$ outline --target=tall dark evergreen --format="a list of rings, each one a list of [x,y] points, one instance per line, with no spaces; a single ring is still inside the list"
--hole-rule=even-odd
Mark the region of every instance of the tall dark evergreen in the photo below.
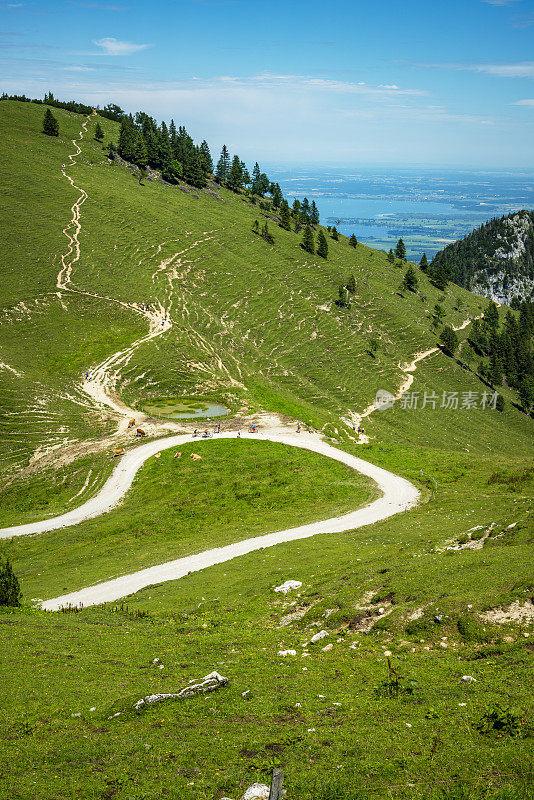
[[[313,225],[318,225],[320,218],[319,211],[315,202],[316,201],[312,201],[310,208],[310,220]]]
[[[402,285],[404,289],[414,292],[417,290],[418,284],[418,279],[415,271],[412,265],[410,265],[405,273]]]
[[[351,295],[356,293],[356,282],[355,277],[352,273],[347,283],[347,289]]]
[[[310,225],[306,225],[304,229],[303,235],[301,243],[301,247],[307,252],[311,254],[315,254],[315,246],[313,233],[312,229]]]
[[[395,249],[395,256],[401,260],[405,260],[406,258],[406,249],[402,238],[399,238],[398,242]]]
[[[229,172],[227,182],[229,187],[236,192],[242,188],[243,184],[243,170],[241,161],[236,154],[233,158]]]
[[[339,241],[339,234],[336,227],[337,226],[333,226],[332,231],[332,239],[335,241]]]
[[[317,254],[321,257],[326,259],[328,256],[328,243],[323,231],[324,230],[320,230],[317,237]]]
[[[22,594],[20,589],[20,585],[18,579],[13,570],[9,559],[0,560],[0,606],[6,606],[17,607],[21,605]]]
[[[199,148],[200,157],[201,163],[202,168],[206,176],[213,174],[214,167],[211,155],[208,144],[204,139]]]
[[[230,164],[230,155],[226,145],[223,146],[220,157],[216,167],[215,176],[219,183],[225,183],[227,179],[229,174]]]
[[[354,233],[350,235],[349,241],[349,245],[354,248],[356,248],[358,241]]]
[[[291,229],[291,213],[287,201],[283,200],[281,205],[280,212],[280,227],[288,231],[292,230]]]
[[[395,262],[395,256],[393,251],[394,250],[390,248],[387,257],[388,262],[394,264]]]
[[[445,351],[451,355],[454,355],[458,347],[459,342],[458,337],[456,333],[451,326],[445,326],[442,331],[440,335],[439,339]]]
[[[428,271],[429,266],[427,258],[426,253],[423,253],[423,254],[420,261],[420,269],[425,272],[429,272]]]
[[[97,141],[102,141],[104,137],[104,132],[99,122],[97,122],[95,130],[94,137]]]
[[[44,115],[42,128],[42,132],[47,135],[52,136],[59,136],[59,125],[56,118],[54,116],[51,111],[47,108]]]

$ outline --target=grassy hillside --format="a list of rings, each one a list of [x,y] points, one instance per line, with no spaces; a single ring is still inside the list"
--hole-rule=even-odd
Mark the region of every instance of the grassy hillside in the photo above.
[[[268,223],[276,241],[272,247],[251,231],[259,206],[214,184],[201,191],[138,179],[122,164],[111,164],[93,135],[98,119],[108,142],[117,140],[118,124],[92,116],[76,164],[66,171],[88,196],[81,208],[80,255],[66,290],[56,288],[72,206],[80,194],[60,173],[85,118],[54,108],[61,129],[58,140],[40,134],[43,106],[1,101],[0,122],[3,131],[0,350],[0,471],[1,525],[42,518],[79,503],[94,493],[111,470],[110,448],[134,445],[131,431],[111,440],[118,415],[92,401],[81,385],[84,373],[149,333],[139,304],[161,305],[169,325],[110,369],[114,397],[138,410],[151,398],[206,395],[230,407],[242,426],[251,415],[273,412],[310,423],[343,448],[408,478],[424,492],[419,508],[349,534],[320,536],[259,552],[138,593],[123,604],[58,615],[33,609],[29,601],[260,532],[333,515],[365,503],[374,491],[369,483],[319,456],[252,442],[214,442],[200,465],[166,452],[146,464],[120,508],[73,528],[3,543],[21,579],[26,606],[0,612],[1,681],[11,702],[0,714],[3,751],[0,755],[0,798],[236,798],[256,779],[267,783],[273,764],[284,765],[288,800],[355,800],[360,797],[531,797],[532,699],[528,688],[532,665],[532,421],[512,404],[517,395],[504,387],[505,411],[481,407],[485,386],[471,370],[439,350],[418,362],[409,391],[419,393],[418,408],[404,408],[401,401],[364,419],[369,444],[359,446],[349,421],[372,403],[379,388],[397,393],[416,354],[437,347],[431,312],[439,302],[452,326],[482,313],[487,301],[453,285],[440,293],[418,269],[418,292],[400,291],[405,267],[391,265],[383,252],[330,240],[328,261],[304,253],[299,236]],[[131,703],[152,691],[173,691],[215,669],[230,678],[229,686],[215,694],[131,714]],[[339,284],[354,273],[357,289],[350,310],[335,306]],[[304,582],[300,592],[281,598],[271,589],[290,577]],[[398,697],[389,681],[387,657],[402,679]],[[443,393],[458,393],[459,409],[441,408]],[[311,636],[323,628],[330,633],[319,645],[309,645]],[[476,407],[461,407],[468,393],[477,395]],[[422,407],[424,392],[438,399]],[[297,656],[277,655],[293,647]]]

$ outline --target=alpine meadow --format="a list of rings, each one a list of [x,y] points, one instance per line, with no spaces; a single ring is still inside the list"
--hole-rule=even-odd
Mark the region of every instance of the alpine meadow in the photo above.
[[[91,38],[100,62],[77,31],[68,47],[79,68],[68,81],[59,75],[54,35],[41,61],[26,51],[53,87],[38,93],[35,78],[10,78],[0,99],[1,170],[0,237],[0,800],[281,800],[526,800],[534,797],[533,765],[534,531],[534,259],[531,207],[515,208],[416,264],[403,237],[388,252],[370,247],[325,221],[320,192],[298,199],[275,179],[276,147],[289,164],[292,130],[305,161],[316,133],[298,134],[306,103],[296,102],[283,123],[274,99],[327,91],[339,124],[335,142],[344,158],[344,125],[371,126],[370,103],[390,103],[398,125],[398,160],[410,158],[400,103],[418,120],[429,89],[404,93],[392,81],[312,76],[285,74],[288,45],[272,36],[273,67],[256,81],[231,77],[162,83],[151,99],[144,89],[156,52],[156,30],[138,20],[124,37]],[[254,52],[227,31],[242,4],[184,3],[184,19],[220,21],[221,68]],[[422,48],[412,78],[465,73],[466,86],[491,74],[460,61],[431,64]],[[49,31],[50,3],[7,7],[6,14]],[[122,7],[72,3],[72,19],[125,18]],[[523,20],[527,5],[473,1],[477,13]],[[216,105],[258,99],[257,144],[248,136],[252,117]],[[119,64],[144,59],[136,101],[121,83],[135,79]],[[464,125],[459,112],[429,110],[429,123]],[[503,117],[481,140],[482,150],[504,127]],[[519,38],[533,29],[524,22],[512,22]],[[181,96],[169,114],[165,92]],[[417,131],[425,158],[429,131]],[[343,0],[346,21],[357,17]],[[274,115],[268,138],[262,121]],[[370,135],[366,147],[386,146]]]

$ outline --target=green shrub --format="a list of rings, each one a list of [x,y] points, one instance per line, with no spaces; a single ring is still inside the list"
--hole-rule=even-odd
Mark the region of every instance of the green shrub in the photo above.
[[[0,606],[9,606],[16,607],[21,605],[22,594],[20,589],[20,585],[18,579],[14,573],[9,559],[5,559],[0,565]]]
[[[525,720],[518,710],[496,704],[488,709],[483,715],[475,727],[482,735],[510,736],[512,737],[529,735],[530,732]]]
[[[465,615],[459,618],[457,622],[457,627],[460,634],[464,640],[476,642],[487,642],[490,638],[479,621],[474,617]]]

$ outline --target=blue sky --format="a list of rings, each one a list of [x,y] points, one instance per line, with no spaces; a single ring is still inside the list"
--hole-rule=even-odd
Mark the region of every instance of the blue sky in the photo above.
[[[534,0],[449,0],[445,4],[423,0],[340,0],[331,4],[314,0],[151,0],[0,0],[1,90],[41,97],[49,89],[62,99],[77,99],[101,105],[114,101],[129,111],[144,110],[158,118],[184,124],[196,139],[206,138],[215,154],[224,142],[243,158],[288,163],[375,164],[534,168]]]

